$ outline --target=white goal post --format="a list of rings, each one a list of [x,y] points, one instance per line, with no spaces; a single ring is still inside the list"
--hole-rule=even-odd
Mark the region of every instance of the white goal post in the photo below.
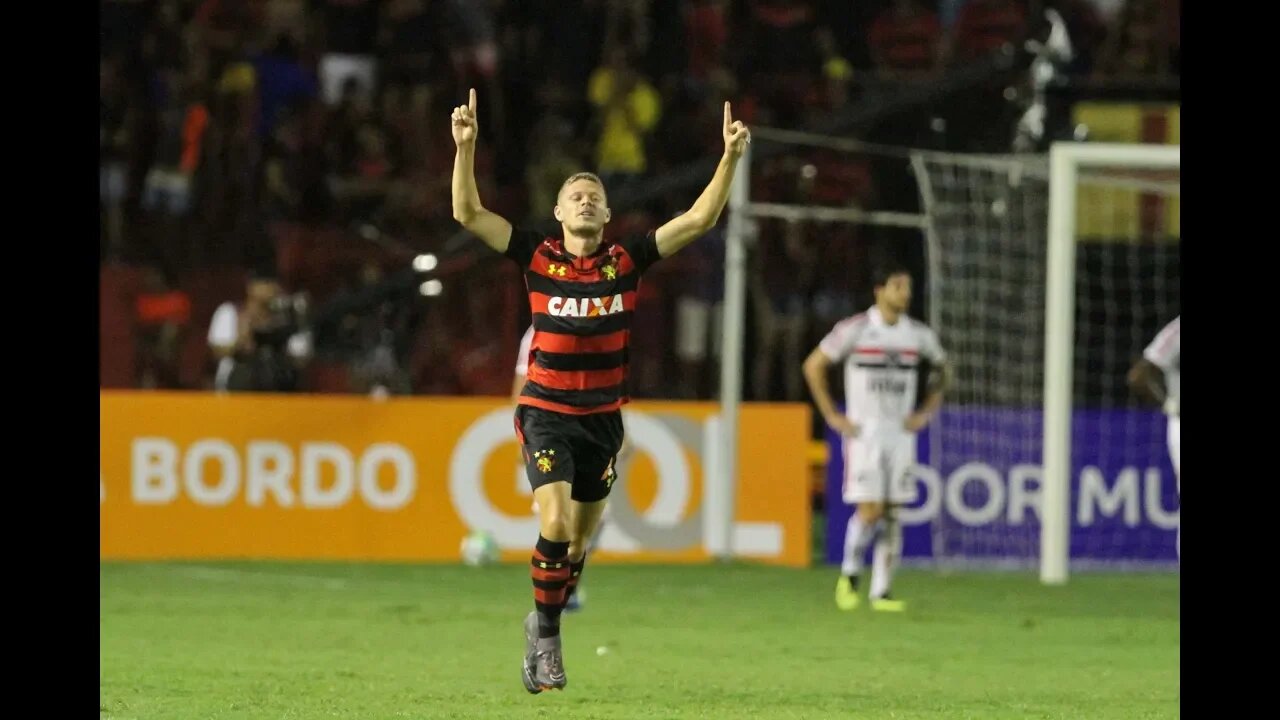
[[[794,221],[843,222],[924,229],[925,217],[918,214],[863,210],[856,208],[752,202],[749,195],[753,149],[749,144],[737,165],[728,203],[729,212],[725,256],[725,291],[722,328],[722,363],[720,381],[720,408],[719,437],[713,463],[714,473],[708,480],[704,521],[708,551],[716,558],[726,560],[734,557],[734,519],[736,511],[738,437],[738,423],[743,381],[743,338],[745,333],[747,268],[747,237],[752,219],[770,217]],[[875,152],[896,154],[906,159],[909,151],[847,139],[771,128],[753,128],[754,139],[804,147],[816,147],[848,152]]]
[[[1084,365],[1075,356],[1077,305],[1091,307],[1080,286],[1112,288],[1113,279],[1077,273],[1077,245],[1083,233],[1097,246],[1096,228],[1075,227],[1079,214],[1121,243],[1144,237],[1148,230],[1131,230],[1112,189],[1176,199],[1181,152],[1178,146],[1057,142],[1046,155],[967,155],[889,148],[847,139],[763,128],[752,130],[757,139],[780,145],[893,155],[911,161],[924,203],[922,214],[865,211],[850,207],[825,207],[752,202],[749,194],[753,149],[750,145],[737,167],[728,207],[719,435],[708,480],[704,520],[708,552],[719,559],[735,558],[734,523],[737,484],[738,418],[742,393],[748,242],[754,218],[774,217],[794,221],[834,221],[921,229],[924,234],[929,290],[929,324],[956,340],[957,358],[974,368],[992,348],[999,352],[1000,371],[990,377],[972,374],[956,390],[961,413],[947,426],[931,430],[935,455],[941,446],[946,464],[966,462],[969,452],[985,453],[1008,466],[1040,460],[1039,524],[1014,525],[1013,505],[1007,522],[974,529],[956,523],[935,525],[933,557],[957,566],[971,562],[1021,567],[1037,564],[1044,584],[1061,584],[1067,580],[1072,532],[1072,422],[1081,390],[1072,385]],[[1009,418],[1008,410],[989,410],[992,403],[1001,408],[1026,408],[1039,420],[1019,428],[1017,437],[985,436]],[[1132,350],[1127,337],[1105,347],[1109,367],[1121,363]],[[1110,536],[1086,535],[1088,555],[1105,556]],[[985,306],[983,291],[999,287],[1015,305]],[[1148,316],[1165,313],[1176,300],[1175,284],[1171,299],[1138,308]],[[1135,541],[1143,552],[1154,550],[1163,537],[1147,530]],[[1117,426],[1119,441],[1145,441],[1130,426]],[[1105,450],[1113,460],[1127,452],[1113,447]],[[1126,291],[1130,282],[1122,277],[1116,291]],[[1019,315],[1019,299],[1033,315]],[[1161,258],[1162,267],[1177,268]]]
[[[1168,171],[1180,169],[1180,146],[1058,142],[1051,147],[1049,164],[1048,259],[1046,271],[1047,287],[1045,317],[1043,467],[1040,575],[1043,584],[1063,584],[1067,581],[1069,562],[1071,438],[1074,336],[1075,326],[1077,189],[1082,171],[1096,168]]]

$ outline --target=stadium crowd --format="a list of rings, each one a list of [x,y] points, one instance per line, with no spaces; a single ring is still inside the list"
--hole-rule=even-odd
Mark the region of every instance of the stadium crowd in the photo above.
[[[238,350],[272,354],[261,371],[231,381],[231,389],[505,395],[528,314],[518,273],[461,231],[450,215],[449,185],[453,156],[447,113],[475,86],[484,102],[477,168],[484,203],[509,218],[553,232],[550,211],[562,179],[581,169],[602,175],[616,211],[609,233],[649,230],[690,203],[707,176],[681,185],[678,171],[721,152],[719,113],[724,98],[751,127],[808,127],[914,89],[944,87],[947,75],[1038,35],[1046,7],[1062,14],[1077,50],[1068,72],[1093,81],[1178,75],[1177,2],[1152,0],[642,0],[101,0],[100,181],[103,387],[208,388],[217,383],[220,359]],[[885,252],[923,268],[920,240],[911,233],[853,225],[761,220],[751,232],[746,398],[803,400],[799,362],[830,324],[869,303],[871,260]],[[713,397],[725,238],[724,224],[645,278],[633,345],[632,394],[638,397]],[[753,200],[878,209],[916,209],[915,186],[897,157],[807,149],[775,155],[752,168]],[[935,93],[851,130],[861,140],[965,151],[1008,151],[1022,67],[959,93]],[[441,294],[421,295],[412,259],[435,254]]]

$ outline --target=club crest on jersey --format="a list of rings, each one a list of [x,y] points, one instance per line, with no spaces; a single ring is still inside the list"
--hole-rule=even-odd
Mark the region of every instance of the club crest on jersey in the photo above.
[[[554,297],[550,298],[547,304],[548,314],[558,317],[594,317],[614,314],[624,312],[624,302],[621,294],[616,294],[609,298],[572,298]]]
[[[540,450],[535,452],[534,457],[536,461],[536,466],[541,473],[548,473],[553,468],[555,451],[553,450]]]

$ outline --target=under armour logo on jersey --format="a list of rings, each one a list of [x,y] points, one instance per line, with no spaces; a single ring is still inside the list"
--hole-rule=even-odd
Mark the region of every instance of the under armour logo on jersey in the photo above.
[[[607,280],[615,280],[617,271],[615,265],[609,264],[601,267],[601,272]]]
[[[566,275],[567,270],[566,266],[552,263],[548,267],[548,274],[563,277]]]

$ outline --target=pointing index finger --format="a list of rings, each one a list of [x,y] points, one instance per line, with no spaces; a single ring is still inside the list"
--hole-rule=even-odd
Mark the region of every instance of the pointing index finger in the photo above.
[[[723,127],[724,132],[729,133],[732,121],[731,110],[729,101],[724,102]]]
[[[474,116],[476,111],[477,97],[475,89],[471,88],[469,92],[469,97],[468,106],[470,113]]]

